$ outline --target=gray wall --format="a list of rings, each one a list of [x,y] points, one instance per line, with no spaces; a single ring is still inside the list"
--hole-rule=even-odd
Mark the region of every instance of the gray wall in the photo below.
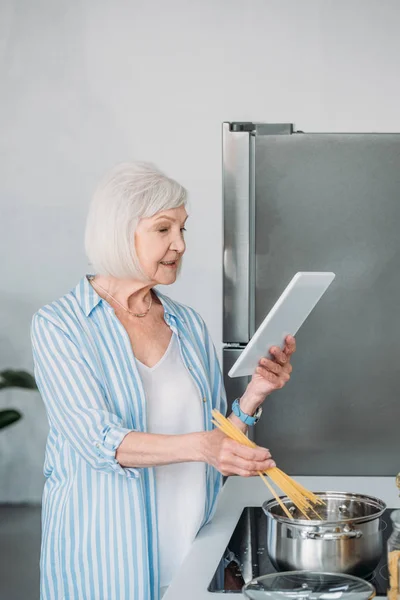
[[[104,1],[1,0],[0,7],[0,252],[0,367],[32,368],[28,329],[31,315],[38,307],[68,291],[87,269],[82,243],[85,212],[92,189],[105,170],[117,161],[132,158],[151,160],[190,189],[192,206],[188,235],[188,252],[181,279],[169,293],[199,310],[208,324],[217,347],[221,348],[222,298],[221,265],[221,172],[220,127],[223,120],[289,121],[308,131],[400,131],[400,117],[398,112],[400,39],[398,35],[400,6],[397,0],[205,0]],[[2,392],[0,403],[21,408],[26,418],[6,431],[0,432],[0,501],[39,501],[42,487],[41,469],[47,424],[39,396],[31,392]]]

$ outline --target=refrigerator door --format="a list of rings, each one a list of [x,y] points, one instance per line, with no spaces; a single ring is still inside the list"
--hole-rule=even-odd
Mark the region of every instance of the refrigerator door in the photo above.
[[[288,385],[268,399],[265,414],[255,428],[257,442],[270,448],[279,466],[290,473],[318,475],[392,475],[399,471],[400,449],[400,390],[397,364],[400,345],[400,134],[317,134],[261,135],[256,131],[251,134],[254,142],[254,233],[255,327],[261,322],[296,271],[334,271],[337,280],[304,324],[297,337],[298,350],[293,359],[293,375]]]

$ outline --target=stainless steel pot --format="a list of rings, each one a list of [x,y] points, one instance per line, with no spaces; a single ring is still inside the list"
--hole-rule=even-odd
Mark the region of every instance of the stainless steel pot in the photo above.
[[[287,517],[277,501],[273,499],[263,504],[263,509],[268,519],[267,548],[271,562],[278,571],[302,570],[346,573],[362,577],[370,574],[379,563],[382,553],[382,536],[380,526],[380,517],[386,508],[385,503],[379,499],[365,495],[339,492],[319,492],[315,494],[326,502],[326,506],[320,506],[316,509],[322,520],[307,520],[287,497],[280,498],[293,515],[293,521]]]

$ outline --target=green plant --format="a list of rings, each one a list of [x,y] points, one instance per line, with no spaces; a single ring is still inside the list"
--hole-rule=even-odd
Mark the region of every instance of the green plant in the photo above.
[[[0,389],[11,388],[37,389],[36,383],[34,378],[30,373],[19,370],[12,370],[8,369],[0,372]],[[19,420],[22,416],[20,412],[14,409],[7,409],[3,410],[0,410],[0,429],[4,428]]]

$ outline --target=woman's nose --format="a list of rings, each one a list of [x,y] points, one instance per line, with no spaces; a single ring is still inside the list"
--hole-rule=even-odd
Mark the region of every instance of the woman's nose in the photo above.
[[[182,236],[181,236],[175,240],[174,241],[171,245],[171,249],[178,252],[180,254],[182,254],[185,250],[186,247],[185,242]]]

